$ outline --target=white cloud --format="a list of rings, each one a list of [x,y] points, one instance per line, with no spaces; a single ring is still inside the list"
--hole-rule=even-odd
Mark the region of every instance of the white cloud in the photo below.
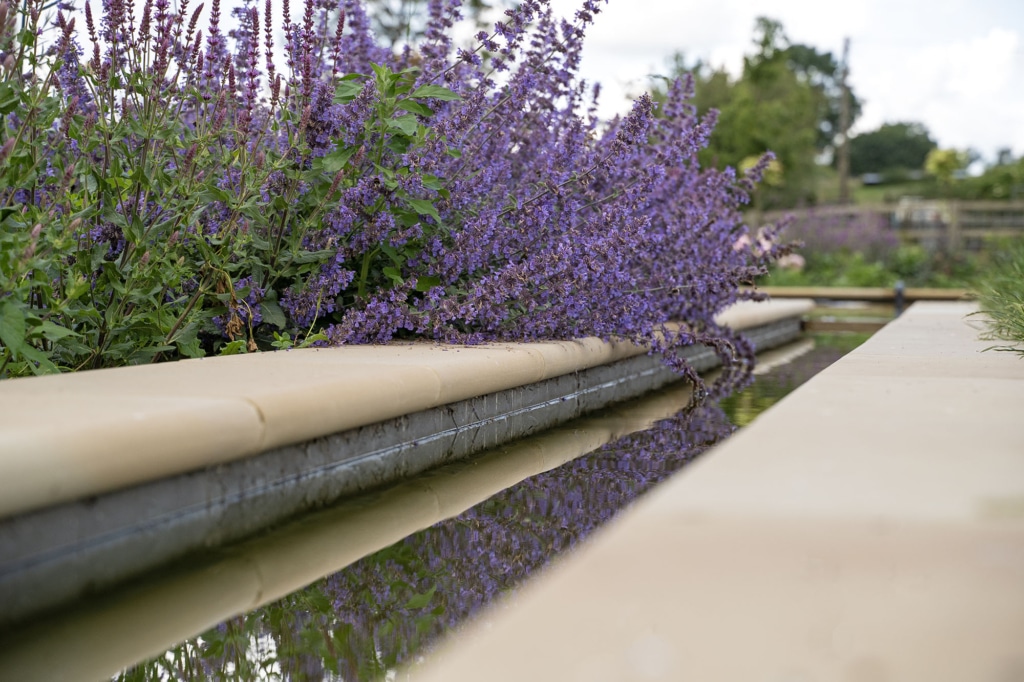
[[[682,50],[690,61],[700,58],[738,73],[744,54],[750,51],[755,17],[764,15],[781,21],[789,39],[840,55],[844,37],[851,37],[851,84],[865,103],[864,114],[854,131],[872,129],[883,123],[903,120],[923,122],[943,146],[974,147],[990,158],[1000,146],[1012,146],[1018,154],[1024,154],[1024,4],[1017,0],[933,0],[926,5],[918,0],[866,0],[848,4],[839,12],[834,4],[806,0],[610,0],[589,31],[582,69],[588,80],[599,79],[606,86],[602,114],[625,111],[625,94],[640,91],[652,71],[663,70],[668,56]],[[556,10],[571,16],[579,0],[552,0]]]
[[[961,98],[977,98],[994,96],[1009,85],[1014,56],[1019,44],[1018,34],[1003,28],[992,28],[987,35],[948,45],[931,45],[916,52],[908,63],[909,72],[917,74],[928,86],[927,94],[934,97]]]

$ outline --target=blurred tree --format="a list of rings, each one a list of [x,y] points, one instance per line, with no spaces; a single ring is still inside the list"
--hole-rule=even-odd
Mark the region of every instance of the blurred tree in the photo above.
[[[953,149],[932,149],[928,153],[924,163],[925,172],[937,178],[943,188],[948,188],[957,172],[965,169],[970,162],[970,157],[967,152]]]
[[[817,67],[818,60],[810,58],[818,52],[805,46],[793,52],[779,21],[761,17],[756,22],[753,40],[754,52],[744,58],[743,71],[738,79],[733,78],[722,68],[710,68],[700,61],[688,68],[682,55],[675,56],[671,69],[673,78],[690,71],[695,77],[695,105],[700,115],[714,108],[719,111],[718,122],[707,149],[701,151],[701,163],[718,167],[731,166],[739,168],[752,157],[758,157],[770,149],[776,155],[777,163],[773,167],[773,182],[762,186],[757,201],[765,208],[788,206],[815,201],[815,159],[821,149],[823,122],[829,111],[826,101],[825,72],[834,61],[830,55]],[[660,84],[652,92],[656,100],[663,101],[666,93]],[[834,67],[830,77],[838,83],[838,76]]]
[[[811,86],[818,93],[818,133],[816,142],[819,153],[833,154],[836,143],[836,139],[840,132],[841,86],[841,65],[831,52],[820,52],[813,47],[801,44],[791,44],[786,49],[783,55],[790,70],[794,72],[801,81]],[[849,90],[851,124],[861,115],[862,104],[854,92]]]
[[[869,172],[875,172],[920,170],[924,166],[926,157],[938,146],[923,124],[911,122],[903,122],[891,124],[884,124],[876,130],[854,136],[850,141],[850,161],[851,173],[858,175]]]
[[[1014,200],[1024,197],[1024,159],[1013,161],[1012,156],[1008,156],[995,165],[986,170],[980,177],[968,179],[964,198],[973,199],[983,199]]]

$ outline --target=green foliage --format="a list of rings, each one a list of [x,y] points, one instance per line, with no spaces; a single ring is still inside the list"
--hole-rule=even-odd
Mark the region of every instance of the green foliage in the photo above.
[[[1004,200],[1017,200],[1024,199],[1024,158],[1015,161],[1011,160],[989,167],[980,177],[963,179],[962,186],[955,194],[958,198]]]
[[[841,84],[841,65],[831,52],[820,52],[811,46],[800,44],[790,44],[783,53],[787,65],[800,81],[809,85],[818,93],[818,133],[816,145],[820,153],[834,150],[836,138],[840,131],[840,116],[842,91]],[[857,119],[863,110],[859,97],[847,86],[851,122]]]
[[[937,179],[943,187],[948,187],[952,182],[955,173],[966,168],[969,162],[968,152],[952,149],[935,149],[929,151],[925,159],[924,167],[926,172]]]
[[[957,199],[967,201],[1024,201],[1024,158],[990,166],[981,175],[964,177],[953,176],[945,184],[935,176],[927,176],[921,180],[910,182],[899,182],[899,174],[886,174],[886,183],[875,187],[865,187],[858,190],[858,200],[867,203],[877,203],[883,201],[894,201],[903,196],[916,196],[928,199]]]
[[[1024,240],[1018,239],[1006,243],[998,250],[993,261],[976,283],[974,288],[979,298],[980,310],[986,321],[988,329],[982,337],[987,340],[1011,342],[994,346],[990,349],[1019,353],[1024,358]]]
[[[884,124],[876,130],[864,133],[851,138],[849,147],[850,153],[850,169],[852,174],[859,175],[870,172],[889,173],[896,171],[919,170],[923,168],[928,154],[938,146],[921,123],[901,122],[903,123]]]
[[[801,270],[773,268],[762,284],[773,286],[825,286],[872,287],[879,286],[892,287],[899,278],[880,260],[870,260],[861,253],[831,253],[829,254],[817,254],[812,258],[808,258],[806,266]]]
[[[242,124],[218,126],[213,114],[192,127],[180,123],[180,111],[163,103],[164,73],[97,71],[82,65],[78,72],[96,109],[85,115],[65,106],[55,84],[62,60],[43,57],[34,39],[39,20],[37,12],[20,34],[1,36],[8,57],[7,74],[29,74],[0,83],[0,108],[17,126],[0,130],[0,378],[155,361],[161,358],[243,353],[261,348],[303,346],[323,338],[305,330],[288,330],[278,301],[287,288],[317,273],[334,255],[334,250],[310,250],[306,236],[315,231],[332,199],[359,178],[353,169],[361,153],[377,165],[396,197],[395,220],[402,225],[426,215],[424,239],[443,228],[431,202],[406,195],[398,186],[399,175],[411,171],[382,163],[386,155],[403,153],[432,139],[423,121],[431,115],[430,101],[457,98],[451,91],[432,85],[413,91],[414,72],[375,67],[372,76],[350,75],[340,82],[335,102],[351,102],[368,82],[380,95],[359,142],[314,159],[299,105],[270,117],[269,130],[255,135]],[[366,255],[358,282],[359,294],[393,286],[395,278],[383,261],[401,266],[405,254],[383,244]],[[214,233],[196,235],[195,226],[210,206],[223,206],[225,216]],[[259,135],[287,136],[288,149],[261,151]],[[110,240],[88,236],[114,228],[123,238],[114,248]],[[251,323],[257,312],[265,323],[258,337]],[[255,286],[261,291],[258,304],[246,301]],[[33,200],[42,191],[54,199],[45,204]],[[267,196],[273,177],[281,192]],[[54,152],[46,159],[41,155],[42,143]],[[376,146],[363,150],[361,141],[373,139]],[[380,205],[368,209],[370,216],[385,209]],[[193,82],[182,86],[201,96]],[[446,190],[436,185],[435,193],[443,199]]]
[[[823,53],[810,46],[789,43],[779,22],[762,17],[757,20],[754,38],[755,51],[744,58],[743,74],[735,80],[722,68],[711,69],[700,63],[688,68],[682,56],[676,55],[672,68],[674,75],[691,70],[695,80],[694,104],[701,115],[713,109],[720,113],[708,147],[699,154],[702,165],[742,167],[744,162],[770,151],[775,154],[781,179],[758,190],[755,200],[761,208],[784,207],[815,200],[816,157],[833,146],[838,129],[839,101],[839,66],[831,53]],[[860,109],[859,101],[852,95],[854,116]],[[663,99],[664,93],[655,89],[654,97]]]
[[[888,253],[872,258],[860,252],[844,250],[833,252],[806,254],[806,265],[800,270],[773,267],[761,284],[775,286],[894,287],[900,280],[907,286],[949,288],[966,288],[984,267],[987,258],[977,255],[952,256],[928,251],[917,245],[904,244]]]

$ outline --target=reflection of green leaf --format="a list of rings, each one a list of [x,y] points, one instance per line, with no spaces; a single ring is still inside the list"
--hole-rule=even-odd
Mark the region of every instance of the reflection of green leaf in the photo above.
[[[445,101],[456,101],[462,99],[460,95],[446,88],[435,85],[423,85],[418,88],[412,93],[411,97],[416,98],[430,98]]]
[[[324,593],[317,589],[311,589],[305,593],[305,597],[308,604],[314,612],[322,614],[329,614],[333,612],[333,608],[331,602]]]
[[[433,597],[437,589],[435,584],[428,592],[421,594],[414,595],[403,607],[407,609],[421,609],[428,605]]]

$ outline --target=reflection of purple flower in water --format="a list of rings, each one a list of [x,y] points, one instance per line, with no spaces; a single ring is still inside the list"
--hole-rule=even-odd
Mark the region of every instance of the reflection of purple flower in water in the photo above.
[[[531,478],[495,496],[458,517],[433,526],[321,582],[317,587],[332,598],[334,609],[327,619],[349,625],[352,640],[379,646],[389,667],[407,661],[416,650],[479,611],[498,595],[514,588],[555,556],[571,549],[639,496],[730,433],[733,427],[718,407],[704,407],[658,423],[651,429],[625,438],[555,470]],[[344,662],[345,678],[365,678],[357,660]],[[413,601],[418,594],[432,597],[422,605]]]
[[[686,411],[549,472],[532,477],[455,517],[411,536],[287,598],[203,635],[206,649],[218,655],[203,655],[203,644],[185,643],[176,650],[204,658],[195,667],[226,671],[245,662],[217,643],[245,634],[254,645],[261,637],[274,640],[277,661],[286,679],[325,679],[331,671],[346,680],[382,679],[388,670],[409,661],[442,635],[476,614],[497,596],[514,588],[560,553],[570,550],[639,496],[732,432],[733,427],[721,409],[714,406]]]

